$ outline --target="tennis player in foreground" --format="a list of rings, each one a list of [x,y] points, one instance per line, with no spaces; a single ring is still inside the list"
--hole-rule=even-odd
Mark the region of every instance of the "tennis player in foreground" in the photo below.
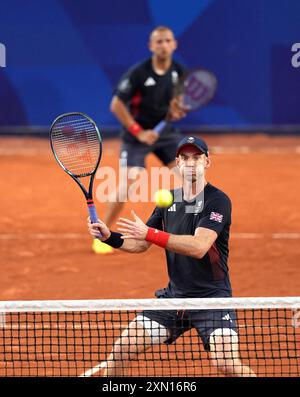
[[[101,240],[115,248],[134,253],[146,251],[153,243],[166,250],[168,270],[170,280],[167,288],[155,292],[158,298],[185,298],[232,297],[232,292],[227,265],[229,232],[231,221],[231,202],[227,195],[206,181],[206,170],[210,167],[211,161],[206,143],[197,137],[189,137],[181,140],[177,147],[176,162],[182,178],[182,189],[177,189],[173,192],[174,198],[173,206],[164,209],[156,207],[146,224],[133,212],[133,220],[121,218],[118,224],[120,233],[113,232],[101,221],[92,225],[88,220],[88,227],[91,235],[97,237],[100,229],[102,236]],[[248,366],[243,365],[239,357],[235,310],[196,310],[180,312],[174,311],[142,311],[129,325],[116,342],[107,360],[104,376],[126,376],[124,368],[128,367],[128,362],[136,357],[138,353],[145,352],[151,345],[163,343],[170,344],[188,329],[196,328],[206,351],[210,352],[212,362],[222,374],[229,376],[256,376]]]

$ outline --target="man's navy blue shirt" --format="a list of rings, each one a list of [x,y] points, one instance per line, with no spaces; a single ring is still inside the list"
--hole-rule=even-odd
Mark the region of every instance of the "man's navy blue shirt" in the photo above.
[[[175,235],[194,235],[197,228],[201,227],[213,230],[217,233],[218,237],[212,246],[203,258],[199,259],[184,255],[179,254],[166,250],[168,272],[170,281],[164,292],[165,297],[176,297],[180,298],[189,297],[230,297],[232,293],[227,263],[229,250],[228,244],[231,221],[231,202],[228,196],[223,192],[207,182],[203,192],[198,195],[193,202],[188,202],[181,199],[183,193],[181,189],[177,189],[172,192],[174,196],[174,203],[169,208],[160,208],[156,207],[148,221],[147,226],[159,229]]]
[[[169,109],[170,102],[174,95],[179,84],[186,72],[185,68],[177,62],[173,60],[169,69],[162,75],[158,75],[153,68],[151,57],[130,68],[121,78],[117,86],[114,90],[114,94],[126,104],[128,105],[131,114],[138,123],[145,129],[153,129],[159,122],[165,118]],[[123,128],[123,137],[126,142],[135,142],[138,140],[129,132]]]

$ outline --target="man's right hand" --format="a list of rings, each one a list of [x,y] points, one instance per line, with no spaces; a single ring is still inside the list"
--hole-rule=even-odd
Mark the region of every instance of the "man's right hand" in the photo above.
[[[95,238],[97,238],[102,241],[106,240],[110,237],[111,233],[110,230],[105,223],[100,220],[99,219],[97,223],[91,223],[90,217],[88,217],[87,220],[87,224],[89,233]],[[99,236],[99,231],[102,235],[102,237],[100,239]]]
[[[177,121],[181,119],[186,116],[188,110],[183,104],[183,99],[182,95],[175,97],[171,100],[169,108],[168,117],[169,120],[173,121]]]
[[[159,134],[155,131],[150,129],[148,130],[144,130],[139,133],[136,138],[141,142],[146,144],[150,146],[151,145],[155,143],[159,137]]]

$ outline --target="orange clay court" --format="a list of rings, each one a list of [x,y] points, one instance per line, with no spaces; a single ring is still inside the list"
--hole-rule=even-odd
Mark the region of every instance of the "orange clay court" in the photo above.
[[[75,183],[56,163],[47,139],[19,138],[0,138],[0,145],[2,177],[1,182],[1,271],[0,300],[68,299],[123,298],[143,298],[152,297],[155,290],[166,285],[167,278],[164,251],[157,247],[151,247],[150,251],[136,255],[116,251],[113,255],[96,255],[91,250],[91,240],[86,227],[87,211],[83,195]],[[300,214],[297,209],[298,203],[300,159],[300,139],[295,137],[241,136],[204,136],[211,148],[213,162],[208,174],[208,180],[229,194],[233,203],[233,219],[229,263],[234,296],[299,296],[299,264]],[[105,140],[101,165],[118,167],[119,140]],[[126,203],[123,215],[128,217],[132,208],[145,221],[154,208],[154,203],[144,203]],[[152,155],[148,159],[148,166],[160,164]],[[104,204],[97,204],[99,217],[104,210]],[[94,189],[100,181],[96,179]]]
[[[152,298],[156,289],[164,287],[167,282],[166,266],[163,250],[154,246],[146,253],[135,255],[117,251],[112,255],[95,255],[91,249],[91,240],[86,227],[87,211],[84,198],[79,188],[57,164],[53,156],[47,139],[31,138],[0,138],[1,169],[1,230],[0,234],[1,260],[0,300],[47,300],[119,298]],[[298,203],[300,156],[300,139],[296,137],[274,137],[258,134],[253,136],[248,135],[203,136],[211,148],[212,166],[208,172],[208,181],[222,189],[231,197],[233,204],[233,221],[231,232],[229,264],[234,297],[262,296],[299,296],[299,264],[300,214],[297,209]],[[101,165],[118,167],[119,139],[104,141]],[[151,213],[155,204],[149,203],[126,203],[123,215],[128,217],[132,208],[145,221]],[[148,159],[148,166],[160,164],[152,155]],[[97,203],[100,218],[104,210],[104,205]],[[96,179],[94,189],[100,181]]]

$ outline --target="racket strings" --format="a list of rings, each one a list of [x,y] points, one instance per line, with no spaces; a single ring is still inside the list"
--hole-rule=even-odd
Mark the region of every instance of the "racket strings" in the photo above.
[[[217,81],[214,75],[208,71],[204,70],[196,70],[189,75],[185,81],[184,86],[184,96],[183,100],[184,106],[192,110],[197,108],[205,104],[214,96],[217,86]]]
[[[93,123],[87,119],[83,119],[76,117],[67,116],[54,125],[51,137],[53,148],[57,157],[62,165],[75,176],[81,177],[90,175],[94,170],[99,160],[101,148],[99,139],[99,135]]]

